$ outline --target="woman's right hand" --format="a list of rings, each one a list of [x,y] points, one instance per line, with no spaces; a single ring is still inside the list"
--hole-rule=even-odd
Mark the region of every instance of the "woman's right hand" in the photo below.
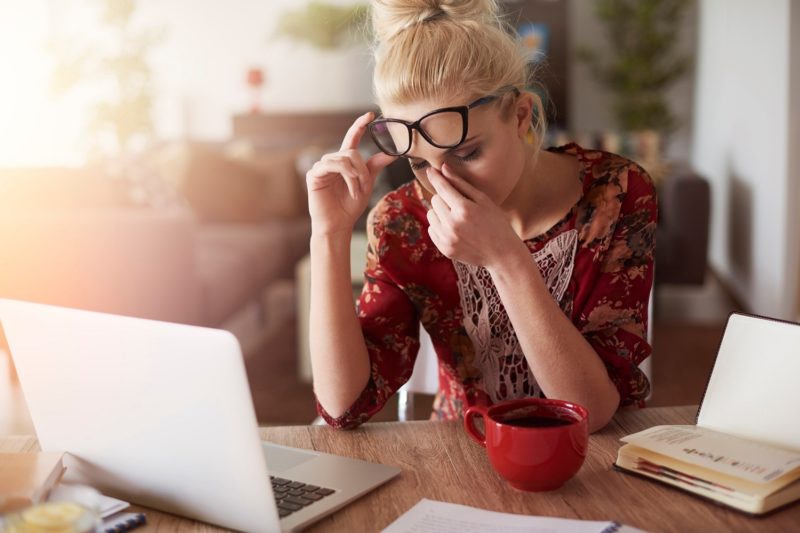
[[[378,173],[397,158],[379,151],[365,162],[357,148],[373,115],[370,111],[357,119],[349,129],[342,143],[340,151],[324,155],[306,174],[306,180],[312,226],[312,232],[316,235],[329,235],[342,232],[351,232],[356,221],[366,209]]]

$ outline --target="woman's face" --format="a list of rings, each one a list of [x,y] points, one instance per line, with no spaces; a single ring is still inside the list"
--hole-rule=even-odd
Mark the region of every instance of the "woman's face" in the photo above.
[[[509,196],[522,175],[526,154],[524,139],[530,123],[530,108],[526,108],[528,95],[517,96],[508,93],[492,102],[469,110],[468,129],[464,142],[455,148],[445,149],[434,147],[414,129],[410,151],[405,154],[416,177],[424,188],[431,194],[436,194],[426,175],[429,166],[441,171],[444,162],[458,175],[490,197],[498,205],[502,205]],[[433,110],[449,107],[466,105],[466,101],[459,100],[455,101],[429,101],[399,106],[383,106],[383,116],[414,122]]]

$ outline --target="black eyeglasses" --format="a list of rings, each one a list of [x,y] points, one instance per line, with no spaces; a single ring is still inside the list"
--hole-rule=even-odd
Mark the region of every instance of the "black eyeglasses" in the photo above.
[[[392,156],[402,156],[410,150],[412,143],[413,130],[416,129],[428,143],[438,148],[449,149],[455,148],[465,140],[468,130],[468,120],[469,110],[491,102],[509,92],[519,95],[519,90],[514,87],[506,87],[494,94],[480,98],[467,105],[437,109],[428,113],[415,122],[410,122],[399,119],[385,118],[378,118],[369,123],[368,127],[371,137],[380,150]]]

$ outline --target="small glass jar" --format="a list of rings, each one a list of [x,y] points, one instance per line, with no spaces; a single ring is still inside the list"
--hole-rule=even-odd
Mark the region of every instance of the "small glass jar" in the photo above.
[[[100,517],[90,509],[80,504],[72,502],[49,502],[28,507],[7,515],[0,519],[0,532],[5,533],[94,533],[100,530]]]

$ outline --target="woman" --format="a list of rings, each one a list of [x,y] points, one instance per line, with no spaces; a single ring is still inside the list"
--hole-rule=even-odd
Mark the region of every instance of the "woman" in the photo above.
[[[646,340],[647,304],[652,283],[656,204],[651,178],[638,166],[622,157],[573,145],[547,150],[540,148],[545,130],[540,99],[524,90],[528,83],[525,55],[498,19],[494,0],[374,0],[373,25],[376,35],[374,87],[382,118],[364,114],[348,130],[339,152],[326,155],[306,174],[312,222],[310,350],[319,413],[334,427],[354,427],[370,418],[410,376],[416,356],[420,322],[430,334],[439,359],[440,389],[434,404],[434,418],[457,419],[470,404],[534,396],[560,398],[584,405],[590,411],[590,430],[602,429],[620,406],[642,405],[650,386],[638,365],[652,351]],[[369,215],[367,264],[364,289],[354,312],[351,293],[349,246],[354,223],[364,211],[378,172],[398,157],[407,158],[417,179],[386,195]],[[382,151],[365,161],[356,149],[368,130]]]

